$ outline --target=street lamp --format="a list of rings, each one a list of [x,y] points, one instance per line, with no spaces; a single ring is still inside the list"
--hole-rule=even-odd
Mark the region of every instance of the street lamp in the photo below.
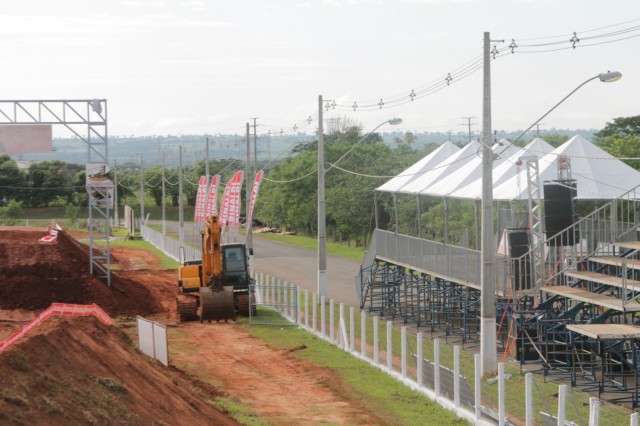
[[[567,99],[582,87],[586,84],[594,80],[598,79],[602,82],[608,83],[617,81],[622,78],[622,74],[617,71],[607,71],[607,72],[599,74],[586,80],[577,87],[567,95],[548,111],[541,117],[532,124],[521,134],[511,143],[514,143],[524,136],[531,129],[548,115]]]
[[[326,299],[327,295],[327,276],[326,272],[327,266],[326,257],[326,223],[325,200],[325,185],[324,178],[326,170],[324,156],[323,117],[323,110],[324,106],[322,97],[320,94],[318,103],[319,112],[318,135],[318,194],[318,263],[317,292],[318,296]],[[399,117],[382,122],[361,139],[333,164],[336,164],[352,151],[358,145],[365,140],[376,130],[386,124],[397,125],[403,122]]]
[[[495,272],[493,238],[493,193],[492,170],[493,154],[490,148],[491,134],[491,106],[489,33],[484,33],[483,123],[483,137],[482,176],[482,235],[481,258],[481,367],[483,375],[494,372],[497,367],[497,353],[495,331]],[[530,126],[511,143],[515,143],[537,124],[583,86],[591,81],[598,79],[602,82],[613,82],[618,80],[622,77],[622,73],[608,71],[587,79],[562,99]]]

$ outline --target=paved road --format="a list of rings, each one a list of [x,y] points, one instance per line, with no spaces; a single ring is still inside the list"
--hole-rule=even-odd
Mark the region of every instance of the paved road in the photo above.
[[[317,255],[316,251],[304,249],[282,243],[260,238],[259,234],[254,234],[253,244],[254,248],[254,267],[257,272],[273,276],[311,291],[317,291]],[[360,263],[339,257],[328,255],[327,263],[328,297],[333,299],[338,303],[342,302],[349,306],[359,308],[356,294],[354,278],[360,267]],[[200,235],[191,224],[184,226],[186,242],[200,243]],[[178,222],[167,222],[167,231],[177,234]],[[239,237],[238,242],[244,242],[244,237]],[[160,221],[148,221],[154,224],[160,224]]]

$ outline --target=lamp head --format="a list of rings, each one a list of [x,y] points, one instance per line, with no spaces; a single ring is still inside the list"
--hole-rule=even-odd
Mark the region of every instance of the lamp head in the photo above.
[[[621,79],[622,75],[620,72],[616,71],[610,72],[612,71],[607,71],[606,73],[602,73],[598,76],[601,82],[614,82],[620,79]]]
[[[404,121],[400,118],[393,118],[389,120],[388,119],[388,124],[393,125],[398,125],[402,123]]]

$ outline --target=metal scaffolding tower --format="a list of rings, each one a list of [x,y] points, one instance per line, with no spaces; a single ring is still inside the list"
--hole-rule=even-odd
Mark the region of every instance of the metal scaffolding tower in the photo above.
[[[103,165],[108,169],[107,99],[86,99],[84,100],[0,100],[0,125],[62,125],[87,146],[87,163]],[[100,184],[96,183],[87,186],[89,201],[89,226],[90,272],[103,279],[110,285],[110,246],[109,242],[110,230],[110,211],[112,207],[114,186],[109,179]],[[104,247],[98,244],[104,241]]]

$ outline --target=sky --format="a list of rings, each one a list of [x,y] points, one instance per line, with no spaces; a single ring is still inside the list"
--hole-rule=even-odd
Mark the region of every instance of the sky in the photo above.
[[[492,129],[514,131],[528,127],[585,80],[608,70],[619,70],[624,77],[616,83],[589,82],[543,120],[540,129],[565,128],[599,129],[616,117],[640,115],[640,1],[620,0],[606,3],[590,0],[112,0],[24,0],[3,3],[0,19],[0,99],[107,99],[109,135],[244,134],[246,123],[257,117],[258,133],[315,132],[318,125],[320,95],[330,107],[321,109],[325,124],[336,118],[362,126],[365,133],[394,116],[404,120],[398,127],[381,126],[380,131],[448,132],[466,131],[470,116],[473,133],[481,132],[483,34],[488,31],[501,53],[491,63]],[[517,46],[512,55],[508,46],[514,41]],[[573,32],[579,40],[572,49]],[[422,94],[411,100],[411,92]]]

